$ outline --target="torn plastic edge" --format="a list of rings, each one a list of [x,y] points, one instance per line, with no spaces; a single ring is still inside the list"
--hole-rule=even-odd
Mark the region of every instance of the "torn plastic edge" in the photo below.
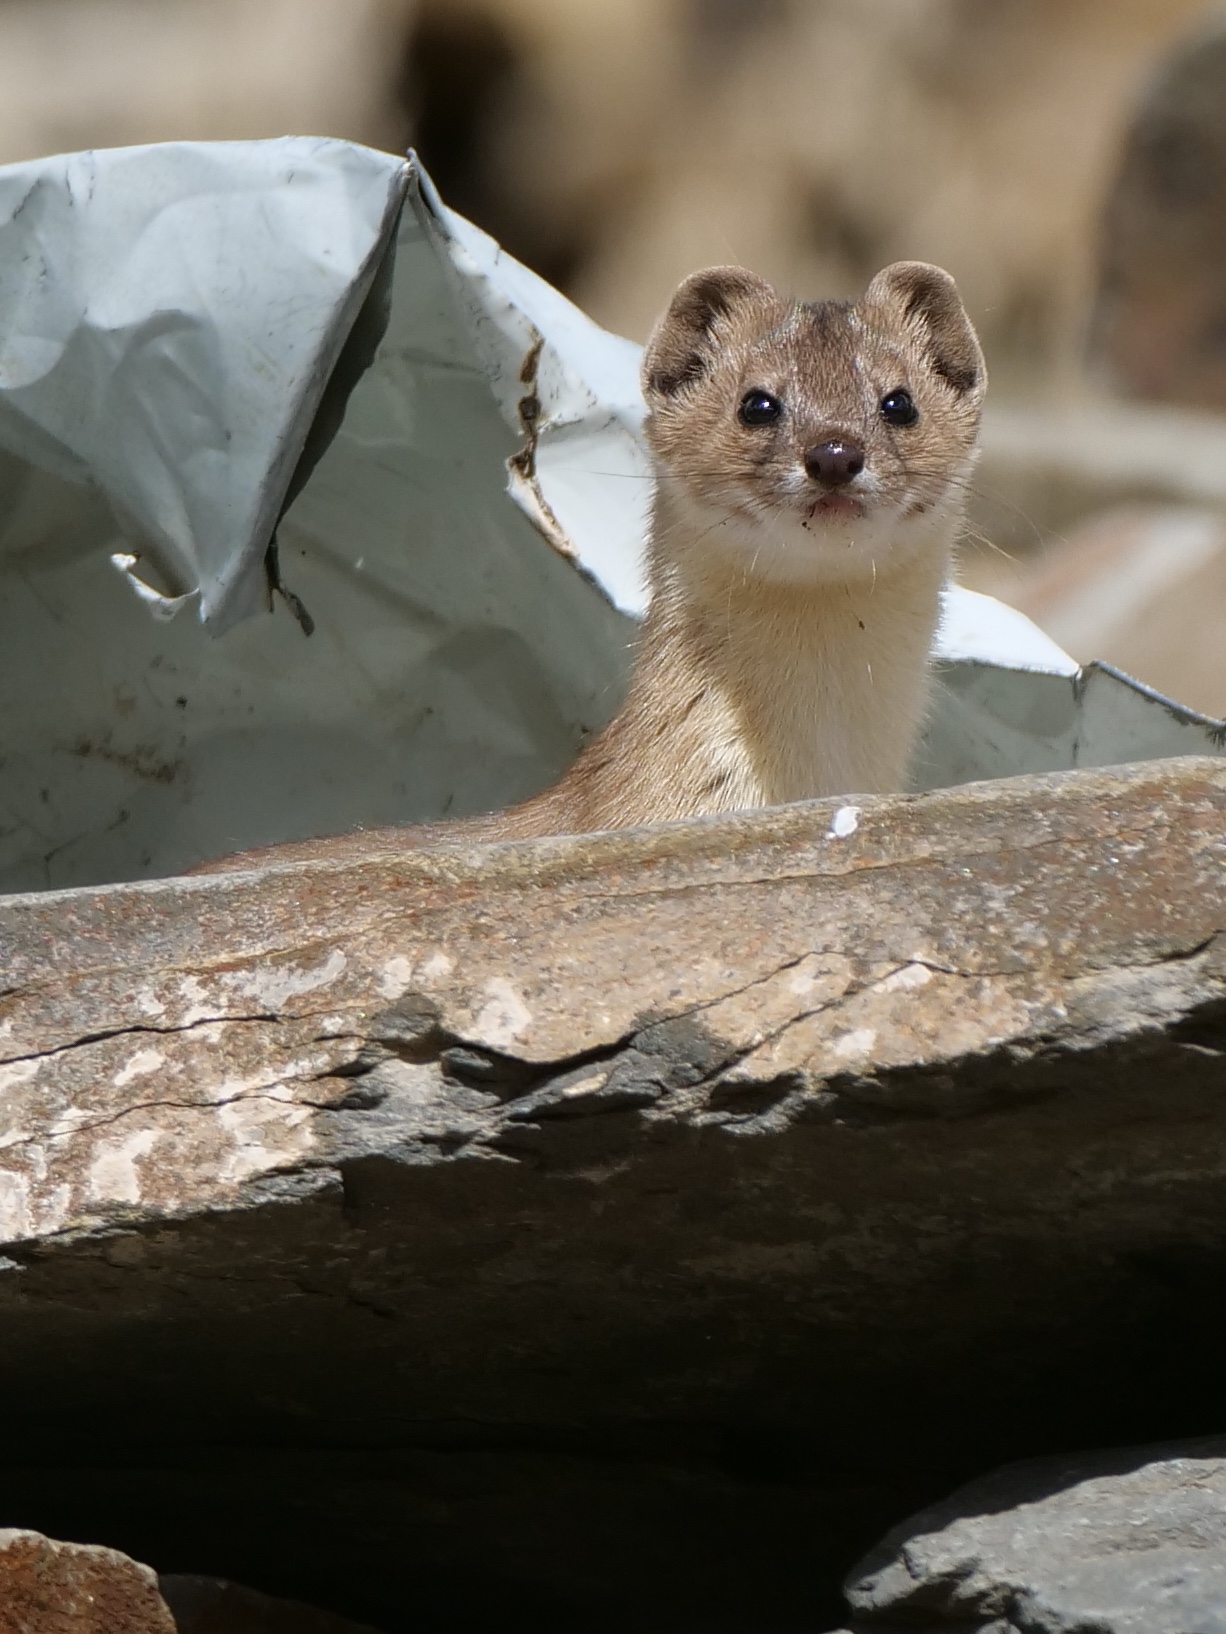
[[[976,667],[987,670],[1052,676],[1070,681],[1075,704],[1081,708],[1092,680],[1097,676],[1160,709],[1178,725],[1203,731],[1214,753],[1226,749],[1226,722],[1186,707],[1109,663],[1094,660],[1082,666],[1021,612],[996,599],[953,584],[942,593],[942,619],[932,655],[939,665]]]
[[[524,442],[521,448],[507,460],[508,490],[512,498],[529,517],[551,546],[581,570],[586,571],[576,546],[562,526],[541,487],[536,473],[536,455],[540,432],[541,405],[538,390],[538,370],[545,343],[544,337],[531,325],[533,340],[520,370],[520,381],[525,391],[516,406]],[[602,590],[607,597],[608,590],[601,584]]]
[[[189,604],[200,601],[201,593],[198,589],[177,596],[169,595],[157,589],[142,578],[136,570],[140,561],[140,556],[129,552],[113,552],[110,557],[111,563],[124,577],[133,591],[158,622],[169,622]]]
[[[1209,716],[1180,704],[1120,669],[1104,661],[1092,661],[1079,669],[1074,679],[1075,698],[1080,702],[1093,678],[1098,675],[1159,707],[1179,725],[1203,730],[1216,750],[1226,750],[1226,720]]]
[[[949,663],[979,662],[1010,670],[1075,677],[1080,669],[1078,663],[1024,614],[994,598],[955,584],[943,590],[941,618],[934,644],[934,658]]]
[[[520,448],[506,460],[508,495],[547,543],[619,611],[637,619],[646,610],[641,592],[620,595],[585,556],[584,549],[559,519],[538,473],[537,450],[550,433],[584,422],[583,409],[603,408],[607,420],[642,451],[646,476],[650,463],[640,436],[645,409],[638,391],[638,345],[601,328],[558,290],[504,251],[496,240],[447,206],[412,151],[413,179],[409,193],[438,257],[458,281],[458,293],[469,313],[474,341],[504,421],[524,439]],[[543,403],[539,366],[547,348],[563,381],[558,396],[571,387],[576,406]],[[501,282],[494,271],[504,271],[514,289]],[[492,329],[502,344],[492,346],[486,336]],[[581,337],[583,356],[570,344]],[[593,385],[591,374],[607,378]],[[535,317],[525,308],[539,307]],[[473,298],[479,286],[484,298]]]
[[[413,168],[406,159],[390,187],[380,229],[339,313],[310,381],[303,392],[294,420],[266,480],[264,502],[245,549],[238,553],[210,597],[201,585],[180,595],[169,595],[153,587],[135,571],[141,558],[129,552],[114,552],[110,559],[140,599],[160,621],[168,621],[194,601],[200,621],[214,637],[222,635],[259,606],[268,608],[273,590],[266,561],[282,517],[339,430],[350,395],[371,363],[391,315],[387,297],[396,254],[398,224],[408,195]]]
[[[494,384],[503,416],[514,429],[517,423],[517,402],[522,363],[538,336],[543,336],[569,383],[579,388],[588,408],[600,408],[637,436],[645,410],[638,387],[638,361],[642,349],[633,342],[602,328],[552,285],[504,251],[494,238],[449,208],[411,153],[423,223],[466,286],[481,285],[497,298],[488,305],[468,301],[482,331],[491,325],[500,332],[507,351],[503,358],[488,356],[488,361],[500,365]],[[574,353],[573,343],[581,340],[584,352],[581,362]],[[478,349],[489,354],[489,346],[478,333]]]
[[[523,350],[518,375],[519,392],[512,406],[505,390],[500,391],[504,376],[502,368],[490,378],[504,419],[524,438],[521,448],[506,461],[509,495],[549,545],[584,575],[609,600],[608,588],[583,564],[578,547],[562,526],[544,494],[536,474],[536,452],[541,429],[541,405],[538,389],[538,367],[547,339],[520,308],[494,284],[473,253],[473,243],[462,243],[455,230],[456,215],[447,207],[414,153],[410,152],[411,194],[418,203],[434,249],[467,282],[479,279],[488,291],[497,295],[498,318],[488,310],[475,310],[472,301],[465,302],[476,325],[492,321],[510,345]],[[503,257],[502,249],[490,238],[495,266]],[[475,336],[487,368],[495,361]]]
[[[309,457],[311,470],[339,430],[348,397],[361,375],[350,379],[338,412],[327,400],[327,394],[382,271],[388,272],[396,254],[397,228],[408,192],[412,168],[406,159],[397,173],[397,185],[391,186],[379,232],[352,286],[349,299],[339,313],[326,351],[321,352],[319,368],[304,392],[291,430],[286,437],[267,484],[265,502],[252,533],[249,549],[238,556],[228,576],[222,579],[212,604],[201,594],[200,617],[215,636],[223,634],[242,619],[258,599],[266,604],[270,592],[265,563],[305,456]],[[314,437],[316,425],[326,414],[323,436]],[[384,313],[383,326],[375,340],[376,347],[388,320]]]

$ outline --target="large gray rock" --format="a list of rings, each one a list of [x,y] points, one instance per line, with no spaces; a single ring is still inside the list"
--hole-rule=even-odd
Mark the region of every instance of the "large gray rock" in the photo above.
[[[1226,1436],[1210,1440],[1066,1459],[1046,1459],[1015,1465],[969,1485],[941,1504],[922,1512],[895,1529],[849,1578],[846,1593],[859,1628],[930,1625],[978,1634],[1226,1634]]]
[[[1226,1331],[1220,1292],[1226,1269],[1226,765],[1190,760],[781,810],[642,831],[418,853],[7,899],[0,906],[0,1399],[14,1403],[0,1450],[0,1521],[112,1543],[155,1565],[256,1583],[398,1634],[436,1620],[475,1629],[514,1604],[520,1626],[662,1629],[816,1629],[837,1622],[846,1564],[929,1495],[1032,1449],[1152,1440],[1216,1423]]]

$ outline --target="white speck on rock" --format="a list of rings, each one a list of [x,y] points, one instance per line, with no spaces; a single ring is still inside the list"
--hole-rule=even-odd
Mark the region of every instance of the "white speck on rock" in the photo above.
[[[0,1171],[0,1240],[12,1241],[33,1235],[33,1228],[29,1197],[29,1182],[24,1175],[8,1171]]]
[[[95,1121],[96,1113],[93,1108],[70,1106],[65,1108],[51,1120],[45,1131],[46,1137],[54,1141],[73,1137],[82,1127]]]
[[[862,1059],[870,1055],[877,1041],[877,1032],[872,1029],[855,1029],[844,1034],[834,1041],[832,1051],[835,1057],[841,1060]]]
[[[851,979],[846,960],[841,957],[833,958],[828,954],[818,956],[810,954],[805,956],[790,973],[786,984],[788,992],[805,1003],[820,1002],[846,991]]]
[[[829,837],[840,839],[848,838],[858,830],[861,808],[854,806],[844,806],[837,810],[832,819]]]
[[[312,969],[304,970],[291,966],[263,966],[231,977],[238,992],[253,998],[273,1012],[279,1010],[290,1000],[334,983],[344,973],[348,963],[345,953],[335,948],[321,964]]]
[[[217,1005],[207,1003],[205,988],[196,976],[185,976],[179,983],[180,998],[186,1007],[178,1019],[178,1024],[182,1027],[191,1027],[215,1013]]]
[[[505,1048],[514,1044],[532,1025],[533,1016],[514,986],[504,978],[492,978],[485,985],[486,1002],[476,1018],[476,1027],[481,1042],[496,1048]]]
[[[579,1098],[597,1093],[608,1082],[609,1072],[606,1068],[585,1076],[563,1089],[563,1095],[568,1098]]]
[[[40,1060],[30,1060],[16,1061],[0,1067],[0,1094],[16,1088],[36,1077],[42,1065]]]
[[[454,961],[447,955],[441,951],[434,951],[421,967],[421,978],[428,983],[444,982],[451,974],[454,969]]]
[[[89,1170],[89,1196],[94,1201],[138,1203],[142,1200],[141,1182],[136,1163],[149,1155],[159,1138],[157,1130],[145,1129],[133,1134],[123,1141],[100,1146]]]
[[[218,1177],[224,1182],[239,1183],[300,1159],[314,1144],[313,1137],[306,1125],[312,1114],[310,1108],[286,1106],[284,1099],[260,1096],[235,1100],[218,1108],[219,1121],[233,1144],[221,1164]]]
[[[40,1233],[50,1233],[60,1230],[68,1221],[72,1212],[73,1187],[65,1183],[44,1190],[38,1201],[36,1214],[37,1228]]]
[[[163,1065],[166,1055],[160,1050],[153,1047],[136,1052],[114,1079],[114,1088],[121,1088],[139,1078],[150,1075]]]
[[[376,985],[380,996],[390,1002],[397,1001],[408,989],[412,980],[413,965],[410,959],[402,955],[396,955],[385,962]]]
[[[933,972],[922,964],[910,963],[886,977],[876,985],[875,990],[881,993],[915,990],[925,987],[933,980]]]

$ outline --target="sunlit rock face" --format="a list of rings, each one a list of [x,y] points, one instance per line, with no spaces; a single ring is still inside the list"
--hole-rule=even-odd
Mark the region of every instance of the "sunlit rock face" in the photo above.
[[[997,1471],[901,1524],[851,1573],[845,1589],[859,1629],[922,1625],[933,1630],[955,1626],[966,1634],[995,1634],[1021,1626],[1038,1634],[1062,1634],[1071,1627],[1095,1628],[1105,1634],[1168,1634],[1173,1629],[1219,1629],[1226,1597],[1226,1438],[1035,1461]]]
[[[398,1634],[429,1616],[476,1629],[501,1605],[511,1626],[703,1627],[783,1630],[840,1623],[840,1578],[889,1526],[988,1467],[1033,1453],[1214,1431],[1220,1398],[1226,934],[1226,769],[1210,758],[983,783],[933,794],[823,802],[632,832],[433,851],[6,899],[0,903],[3,1239],[0,1243],[0,1390],[15,1403],[0,1455],[0,1520],[117,1547],[160,1570],[207,1572]]]

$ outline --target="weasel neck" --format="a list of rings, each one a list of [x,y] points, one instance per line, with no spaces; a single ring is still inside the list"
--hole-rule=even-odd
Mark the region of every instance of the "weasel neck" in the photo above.
[[[652,603],[644,631],[637,703],[671,719],[671,735],[689,763],[692,810],[720,810],[834,794],[899,789],[905,782],[907,762],[926,709],[929,656],[939,616],[941,589],[947,578],[956,517],[931,518],[919,547],[864,577],[809,584],[769,583],[747,571],[751,562],[712,545],[665,492],[658,501],[651,558]]]

